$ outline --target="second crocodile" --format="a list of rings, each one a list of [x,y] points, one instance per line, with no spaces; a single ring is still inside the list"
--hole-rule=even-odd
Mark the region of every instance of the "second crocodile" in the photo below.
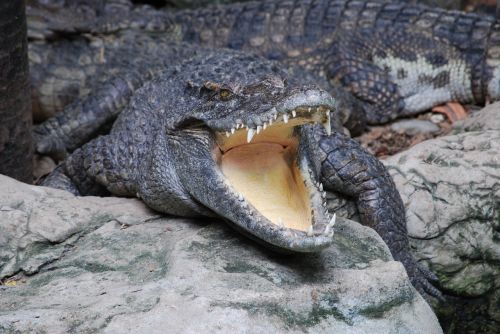
[[[367,121],[374,124],[389,121],[397,117],[411,115],[449,101],[478,104],[500,99],[500,23],[493,18],[475,14],[444,10],[401,2],[346,0],[324,0],[306,1],[272,0],[249,2],[191,10],[167,12],[144,7],[132,7],[119,16],[104,15],[95,20],[86,21],[79,31],[101,34],[129,28],[145,31],[158,31],[195,44],[252,51],[268,59],[278,60],[286,66],[300,66],[336,85],[340,84],[362,101]]]

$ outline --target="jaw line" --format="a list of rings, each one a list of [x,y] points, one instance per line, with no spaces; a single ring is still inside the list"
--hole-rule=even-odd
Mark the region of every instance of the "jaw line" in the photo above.
[[[283,228],[273,223],[264,216],[244,198],[239,197],[237,191],[227,182],[227,178],[222,172],[213,153],[214,148],[219,149],[216,139],[216,131],[207,126],[198,136],[206,138],[196,143],[200,145],[196,150],[197,156],[184,155],[190,161],[188,168],[192,170],[182,175],[188,178],[190,174],[203,172],[203,178],[196,180],[184,180],[187,185],[186,190],[194,199],[222,217],[234,228],[242,232],[259,243],[279,251],[292,252],[317,252],[329,246],[333,243],[332,235],[322,233],[317,230],[325,231],[328,224],[327,218],[321,217],[312,217],[313,221],[314,233],[310,234],[289,228]],[[307,173],[308,168],[313,166],[306,166],[306,170],[300,167],[301,174]],[[318,210],[318,202],[311,203],[314,209]],[[317,184],[314,176],[310,175],[311,183]],[[299,130],[300,124],[295,130]],[[200,155],[200,151],[205,152]],[[307,165],[312,164],[307,161]]]
[[[265,246],[281,252],[297,252],[301,253],[318,252],[330,246],[333,242],[333,238],[324,234],[308,236],[305,232],[289,228],[277,226],[264,216],[244,198],[239,198],[236,192],[231,186],[226,184],[227,193],[232,195],[226,199],[226,203],[233,209],[226,212],[216,212],[225,218],[226,222],[232,227],[248,236],[252,239]],[[221,179],[225,181],[225,177],[218,168],[216,172]]]
[[[220,210],[214,209],[217,213],[225,218],[231,226],[258,242],[279,251],[290,252],[317,252],[328,247],[333,243],[332,234],[316,232],[321,229],[325,230],[328,223],[323,211],[319,214],[316,214],[311,217],[314,229],[314,233],[309,235],[307,232],[285,227],[281,227],[272,222],[267,218],[249,202],[236,191],[228,181],[228,179],[222,172],[217,163],[213,159],[215,176],[219,179],[219,184],[223,184],[225,188],[226,199],[225,201],[227,205],[226,210]],[[316,213],[320,210],[325,210],[321,206],[321,193],[318,191],[311,195],[311,189],[307,188],[309,196],[317,196],[318,201],[310,203]],[[308,173],[309,168],[312,167],[305,156],[300,158],[301,165],[299,169],[304,179],[304,173]],[[311,187],[315,185],[314,176],[309,174],[309,182]]]
[[[285,114],[288,119],[292,120],[292,111],[301,109],[305,110],[309,109],[309,113],[313,110],[314,117],[321,117],[321,112],[317,110],[322,108],[323,111],[330,110],[335,113],[336,107],[336,100],[328,93],[319,89],[309,89],[305,91],[296,92],[285,98],[264,112],[259,112],[258,121],[253,118],[241,116],[234,116],[237,120],[233,119],[232,121],[223,119],[213,120],[204,120],[200,119],[200,121],[206,124],[212,131],[223,134],[229,137],[236,130],[242,131],[246,127],[248,132],[251,128],[255,132],[270,125],[285,121],[283,117]],[[325,113],[322,123],[328,134],[331,130],[330,124],[329,113]]]

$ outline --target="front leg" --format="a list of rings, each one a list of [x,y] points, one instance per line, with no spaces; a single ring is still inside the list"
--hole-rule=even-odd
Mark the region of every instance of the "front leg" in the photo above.
[[[355,199],[360,215],[362,223],[371,227],[376,230],[388,246],[395,260],[402,262],[406,269],[412,283],[417,290],[425,296],[426,294],[441,299],[441,293],[428,281],[437,281],[435,275],[417,263],[411,253],[407,234],[405,210],[403,203],[392,179],[383,164],[372,155],[367,152],[354,140],[344,135],[335,132],[332,136],[322,136],[318,137],[321,162],[321,178],[325,188],[342,193]]]
[[[136,196],[140,198],[150,207],[160,212],[180,216],[196,217],[201,216],[213,216],[212,212],[193,199],[183,186],[178,177],[172,150],[163,131],[159,131],[158,135],[149,137],[138,135],[133,135],[134,124],[128,124],[127,131],[112,131],[111,135],[99,136],[75,151],[39,184],[41,185],[65,190],[77,195],[88,195],[101,196],[110,195],[132,197]],[[151,128],[143,128],[144,132],[151,132]]]
[[[40,182],[40,185],[66,190],[76,195],[91,195],[100,196],[112,194],[122,196],[134,196],[136,192],[135,172],[138,159],[135,149],[131,148],[127,141],[127,137],[125,133],[115,133],[113,136],[109,135],[98,137],[76,150],[50,174]]]
[[[155,70],[142,70],[130,68],[127,73],[121,73],[99,86],[85,98],[75,100],[62,111],[34,128],[33,135],[35,139],[37,152],[46,155],[51,155],[61,161],[68,153],[73,151],[94,137],[106,126],[110,124],[127,105],[133,95],[142,85],[153,77]]]

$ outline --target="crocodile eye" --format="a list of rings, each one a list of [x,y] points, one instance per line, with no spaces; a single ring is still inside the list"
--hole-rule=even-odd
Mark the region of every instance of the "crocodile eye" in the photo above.
[[[218,91],[220,88],[220,84],[215,83],[215,82],[210,81],[206,81],[203,85],[203,89],[204,88],[210,91]]]
[[[222,101],[226,101],[230,99],[232,99],[231,98],[233,94],[230,90],[226,89],[221,89],[219,92],[219,96]]]

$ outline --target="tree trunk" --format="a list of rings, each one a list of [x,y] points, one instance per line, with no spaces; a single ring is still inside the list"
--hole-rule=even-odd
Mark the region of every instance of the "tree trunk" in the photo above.
[[[32,122],[28,69],[25,4],[24,0],[0,0],[0,174],[4,174],[22,181],[32,183],[33,149],[31,135],[31,128]]]

